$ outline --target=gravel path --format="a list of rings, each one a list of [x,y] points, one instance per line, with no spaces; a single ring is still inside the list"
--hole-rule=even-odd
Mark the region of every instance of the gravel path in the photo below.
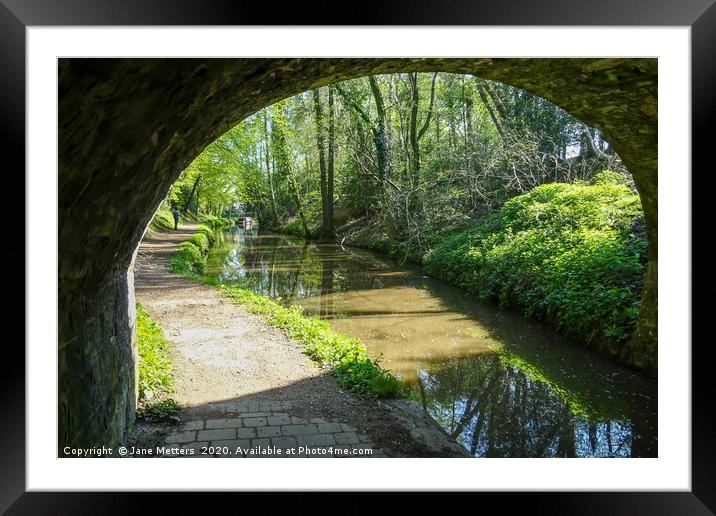
[[[342,390],[328,373],[318,368],[302,351],[301,345],[288,338],[279,330],[268,325],[257,315],[221,296],[217,289],[168,272],[169,256],[197,230],[198,223],[186,223],[175,231],[156,232],[145,237],[139,248],[135,264],[135,290],[137,299],[160,326],[173,346],[176,392],[172,395],[182,407],[182,425],[163,439],[172,450],[196,450],[208,445],[222,448],[215,456],[224,456],[225,447],[232,450],[231,456],[255,456],[246,449],[264,448],[285,450],[292,447],[313,446],[325,449],[338,445],[352,449],[372,449],[372,456],[454,456],[459,455],[449,443],[440,443],[436,449],[435,439],[424,440],[425,422],[406,422],[405,413],[392,404],[360,399]]]

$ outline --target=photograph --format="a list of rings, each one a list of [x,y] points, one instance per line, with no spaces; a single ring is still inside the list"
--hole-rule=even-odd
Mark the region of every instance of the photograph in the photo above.
[[[59,347],[58,456],[75,457],[120,454],[135,457],[657,457],[657,60],[633,58],[475,59],[133,59],[63,58],[58,60]]]
[[[644,0],[628,0],[619,11],[580,1],[566,10],[562,0],[549,0],[554,16],[518,0],[479,9],[465,3],[391,11],[367,3],[347,25],[309,16],[310,8],[270,18],[268,5],[245,11],[208,0],[202,10],[191,0],[148,0],[143,9],[131,2],[63,0],[64,10],[40,0],[0,0],[0,82],[6,152],[21,157],[25,184],[25,344],[4,382],[6,424],[1,446],[0,514],[73,514],[141,511],[144,504],[133,492],[469,492],[505,501],[518,492],[525,509],[547,514],[713,514],[716,509],[711,389],[705,385],[708,345],[692,340],[692,170],[711,147],[716,9],[712,0],[690,0],[652,10]]]

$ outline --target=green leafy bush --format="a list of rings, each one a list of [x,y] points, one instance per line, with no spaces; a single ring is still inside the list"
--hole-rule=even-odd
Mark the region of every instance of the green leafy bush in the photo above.
[[[215,241],[216,236],[216,232],[204,224],[200,224],[197,228],[200,234],[204,235],[206,237],[209,247],[213,246]]]
[[[198,248],[199,248],[202,253],[208,252],[210,246],[209,241],[205,233],[200,232],[193,235],[186,241],[193,244]]]
[[[451,236],[425,256],[424,263],[427,272],[486,298],[498,300],[501,305],[519,307],[528,316],[546,319],[567,335],[588,342],[598,339],[621,343],[631,338],[638,314],[646,262],[646,241],[643,216],[638,195],[621,182],[621,176],[609,171],[596,175],[592,183],[566,184],[556,183],[539,186],[529,193],[508,200],[498,212],[486,217],[481,224]]]
[[[174,392],[170,344],[164,337],[161,329],[138,302],[136,308],[137,319],[138,363],[138,415],[144,419],[151,421],[175,422],[179,420],[179,407],[175,400],[167,397],[168,393]]]
[[[154,397],[159,391],[168,391],[172,389],[170,350],[170,345],[165,339],[161,330],[139,303],[136,304],[138,353],[139,357],[138,373],[139,398],[142,399]]]
[[[316,238],[319,234],[320,228],[320,219],[313,219],[315,218],[308,219],[308,225],[309,233],[307,236],[301,220],[299,217],[295,217],[276,229],[282,233],[294,235],[302,237]]]
[[[159,422],[170,423],[177,423],[181,420],[180,413],[180,407],[176,400],[169,398],[168,398],[147,403],[145,407],[143,407],[140,413],[140,416],[147,421],[155,423]]]
[[[179,250],[174,253],[170,260],[170,271],[180,274],[202,274],[206,263],[206,258],[203,251],[196,245],[188,240],[179,245]]]
[[[234,226],[234,221],[230,219],[227,219],[210,215],[205,216],[205,222],[207,226],[216,231],[230,227]]]

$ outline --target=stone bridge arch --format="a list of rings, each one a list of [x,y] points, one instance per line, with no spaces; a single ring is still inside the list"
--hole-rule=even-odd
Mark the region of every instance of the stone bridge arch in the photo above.
[[[254,112],[283,98],[333,82],[373,74],[417,71],[467,73],[518,87],[544,97],[605,134],[634,177],[645,213],[649,245],[648,266],[639,324],[632,344],[624,350],[632,362],[652,371],[656,369],[657,329],[657,61],[653,59],[458,59],[431,58],[409,59],[349,59],[60,59],[58,64],[59,132],[59,269],[59,401],[59,447],[118,443],[134,419],[136,399],[134,305],[131,261],[144,231],[155,210],[179,174],[211,141]]]

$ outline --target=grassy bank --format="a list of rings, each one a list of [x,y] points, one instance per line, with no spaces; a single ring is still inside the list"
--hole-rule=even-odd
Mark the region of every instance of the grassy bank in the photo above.
[[[288,336],[304,345],[304,352],[321,366],[330,370],[341,386],[363,396],[382,397],[393,397],[399,395],[402,385],[391,372],[382,368],[379,363],[379,359],[371,359],[367,354],[365,347],[358,339],[350,338],[334,330],[324,321],[304,315],[300,308],[294,306],[284,307],[267,297],[232,285],[218,285],[223,294],[240,304],[246,305],[251,312],[265,315],[268,323],[283,330]]]
[[[191,238],[180,244],[180,249],[172,255],[170,262],[170,270],[175,273],[187,275],[202,275],[206,263],[206,255],[211,246],[213,246],[217,238],[220,238],[219,230],[230,227],[234,224],[232,220],[215,217],[207,217],[204,224],[199,225],[198,230]]]
[[[219,284],[216,280],[203,275],[207,251],[215,241],[214,232],[200,226],[200,230],[189,239],[181,244],[180,248],[171,258],[170,267],[172,271],[216,287],[227,297],[238,304],[245,305],[251,312],[263,315],[267,323],[284,331],[286,335],[304,345],[304,353],[317,362],[320,367],[328,369],[342,387],[348,389],[361,396],[370,397],[395,397],[401,394],[402,384],[391,372],[381,367],[378,359],[369,358],[364,345],[358,340],[351,338],[333,330],[328,323],[305,315],[299,307],[285,307],[269,298],[235,286]]]
[[[169,205],[164,201],[156,212],[149,225],[149,231],[174,230],[174,221],[172,212]],[[197,217],[203,220],[205,220],[207,225],[212,227],[217,224],[219,228],[225,227],[226,224],[233,225],[233,221],[210,215],[198,215]],[[189,218],[181,212],[179,222],[181,224],[186,222]]]
[[[643,215],[638,195],[620,182],[618,175],[606,172],[598,175],[592,183],[568,184],[557,183],[539,186],[530,192],[507,201],[499,211],[485,218],[481,224],[453,235],[424,256],[424,266],[428,273],[505,306],[517,307],[527,316],[548,321],[561,332],[574,339],[604,347],[614,354],[632,337],[639,310],[642,286],[646,267],[646,240]]]
[[[162,330],[138,302],[136,306],[137,322],[137,334],[139,359],[138,368],[138,416],[149,421],[157,421],[174,422],[179,420],[179,408],[175,400],[169,396],[173,391],[172,366],[170,344],[164,337]]]
[[[148,231],[150,232],[165,230],[174,230],[174,222],[171,210],[163,203],[157,211],[149,225]]]

